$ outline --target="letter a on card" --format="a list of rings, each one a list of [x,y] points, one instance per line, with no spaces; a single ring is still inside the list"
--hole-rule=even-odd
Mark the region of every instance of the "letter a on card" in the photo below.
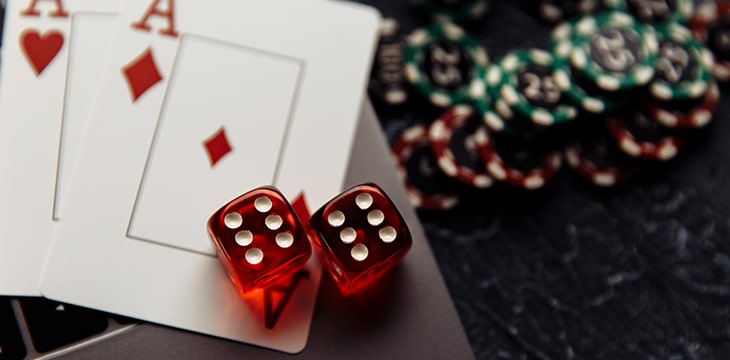
[[[151,88],[163,80],[163,76],[155,60],[154,52],[151,46],[142,51],[142,53],[122,68],[122,72],[129,88],[132,102],[135,102]],[[179,34],[175,27],[174,8],[175,0],[154,0],[139,20],[130,24],[133,29],[140,30],[148,33],[152,31],[152,26],[150,23],[157,18],[162,18],[166,23],[166,27],[160,28],[159,34],[166,37],[177,38]]]

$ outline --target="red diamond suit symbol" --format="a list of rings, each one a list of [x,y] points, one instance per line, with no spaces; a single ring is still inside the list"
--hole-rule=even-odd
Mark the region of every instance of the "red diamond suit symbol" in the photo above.
[[[145,93],[156,84],[160,82],[163,78],[155,62],[151,47],[146,50],[124,67],[121,69],[130,89],[133,102],[135,102]]]
[[[232,149],[227,139],[225,130],[222,126],[216,133],[203,142],[206,149],[210,162],[211,167],[214,167],[219,160],[232,151]]]

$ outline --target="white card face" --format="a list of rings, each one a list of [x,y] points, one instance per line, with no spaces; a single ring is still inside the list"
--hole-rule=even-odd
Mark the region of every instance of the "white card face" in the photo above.
[[[0,199],[0,275],[0,295],[38,295],[41,271],[54,226],[56,183],[60,133],[63,110],[71,21],[79,11],[91,15],[114,14],[118,0],[29,1],[12,1],[7,4],[2,54],[3,72],[0,84],[0,153]],[[105,52],[103,46],[86,56],[102,58]]]
[[[274,184],[292,201],[303,195],[309,205],[318,207],[341,190],[377,33],[379,17],[371,8],[351,3],[286,0],[210,1],[171,1],[135,0],[126,2],[97,98],[83,139],[48,260],[41,292],[51,298],[292,353],[301,351],[306,343],[322,270],[315,255],[287,286],[292,295],[271,315],[260,296],[241,299],[211,251],[205,228],[208,217],[220,206],[254,187]]]
[[[245,47],[210,40],[192,35],[182,35],[171,78],[135,206],[130,220],[129,237],[147,241],[151,241],[212,255],[214,251],[207,237],[206,229],[199,223],[242,189],[252,189],[261,185],[273,183],[293,108],[304,69],[302,61]]]

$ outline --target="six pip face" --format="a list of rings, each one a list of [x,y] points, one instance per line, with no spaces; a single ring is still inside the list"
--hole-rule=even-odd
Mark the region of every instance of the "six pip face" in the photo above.
[[[293,274],[304,266],[311,253],[310,239],[307,235],[307,230],[285,197],[275,187],[265,186],[250,191],[230,201],[213,214],[208,222],[208,233],[217,255],[232,282],[242,294],[267,287]],[[366,288],[398,263],[411,247],[412,242],[409,229],[393,203],[376,184],[361,184],[345,191],[320,208],[308,221],[312,241],[325,269],[334,280],[343,295],[348,295]]]

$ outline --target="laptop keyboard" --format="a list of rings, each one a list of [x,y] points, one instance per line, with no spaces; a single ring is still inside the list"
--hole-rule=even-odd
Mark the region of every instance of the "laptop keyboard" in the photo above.
[[[66,349],[73,345],[131,324],[137,324],[136,320],[120,316],[115,316],[102,312],[41,298],[30,297],[20,298],[0,297],[0,360],[20,360],[34,358],[50,354],[60,349]]]

